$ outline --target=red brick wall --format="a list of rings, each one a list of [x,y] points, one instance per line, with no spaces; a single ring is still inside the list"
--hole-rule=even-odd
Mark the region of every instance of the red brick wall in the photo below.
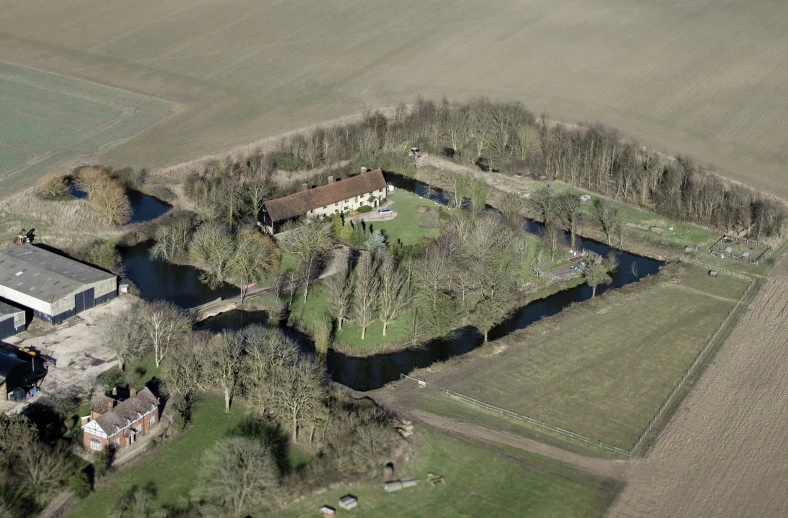
[[[83,446],[87,451],[96,452],[91,447],[91,439],[99,440],[101,443],[102,450],[112,443],[115,439],[119,440],[118,450],[129,446],[128,438],[124,436],[125,429],[106,439],[100,438],[83,431]],[[142,431],[140,435],[144,435],[150,430],[158,425],[159,421],[159,412],[157,408],[153,413],[144,416],[139,420],[132,422],[130,428],[135,429],[140,424],[142,424]],[[154,417],[154,424],[148,425],[150,417]]]

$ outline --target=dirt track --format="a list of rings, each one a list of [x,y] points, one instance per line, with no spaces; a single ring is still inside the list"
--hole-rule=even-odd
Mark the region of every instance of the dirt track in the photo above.
[[[788,516],[788,498],[785,488],[788,459],[788,436],[785,432],[788,422],[788,349],[785,344],[788,333],[788,261],[782,260],[735,330],[646,457],[636,463],[626,477],[626,486],[608,513],[610,517],[742,516],[763,517]]]

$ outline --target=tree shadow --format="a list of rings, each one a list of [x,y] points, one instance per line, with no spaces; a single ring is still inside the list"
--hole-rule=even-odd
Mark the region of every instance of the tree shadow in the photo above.
[[[280,473],[284,475],[292,471],[289,458],[289,443],[287,435],[282,431],[280,427],[275,425],[266,423],[252,416],[248,416],[227,434],[232,437],[244,437],[261,441],[271,452],[274,458]]]

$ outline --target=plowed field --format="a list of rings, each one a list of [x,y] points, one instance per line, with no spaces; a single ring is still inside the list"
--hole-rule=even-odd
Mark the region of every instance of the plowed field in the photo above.
[[[609,516],[630,518],[747,516],[752,517],[788,516],[788,497],[786,493],[786,471],[788,464],[788,354],[788,263],[785,259],[775,269],[772,277],[762,289],[734,331],[646,457],[638,462],[627,478],[627,485],[609,512]]]

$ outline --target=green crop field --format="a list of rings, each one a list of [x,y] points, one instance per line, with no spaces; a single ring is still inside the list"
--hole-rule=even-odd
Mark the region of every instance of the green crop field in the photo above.
[[[438,372],[419,374],[430,383],[588,437],[628,451],[747,286],[748,282],[727,276],[709,277],[704,269],[683,267],[678,274],[621,289],[595,300],[573,306],[558,316],[535,324],[489,345],[456,362],[437,367]]]
[[[166,116],[171,111],[168,103],[147,97],[10,64],[0,61],[0,193],[9,194],[28,185],[51,168],[62,168],[65,162],[77,165],[83,160],[88,161],[103,147],[129,138],[151,126]]]
[[[428,98],[463,99],[480,95],[523,102],[533,110],[567,122],[598,121],[619,127],[626,136],[653,148],[692,156],[735,178],[788,198],[788,185],[785,181],[788,59],[788,3],[771,0],[734,1],[638,0],[498,0],[493,2],[353,1],[316,2],[312,1],[234,0],[225,2],[77,0],[66,2],[0,0],[0,59],[181,103],[184,109],[158,126],[105,152],[101,158],[118,165],[157,167],[173,164],[372,107],[413,101],[418,94]]]

